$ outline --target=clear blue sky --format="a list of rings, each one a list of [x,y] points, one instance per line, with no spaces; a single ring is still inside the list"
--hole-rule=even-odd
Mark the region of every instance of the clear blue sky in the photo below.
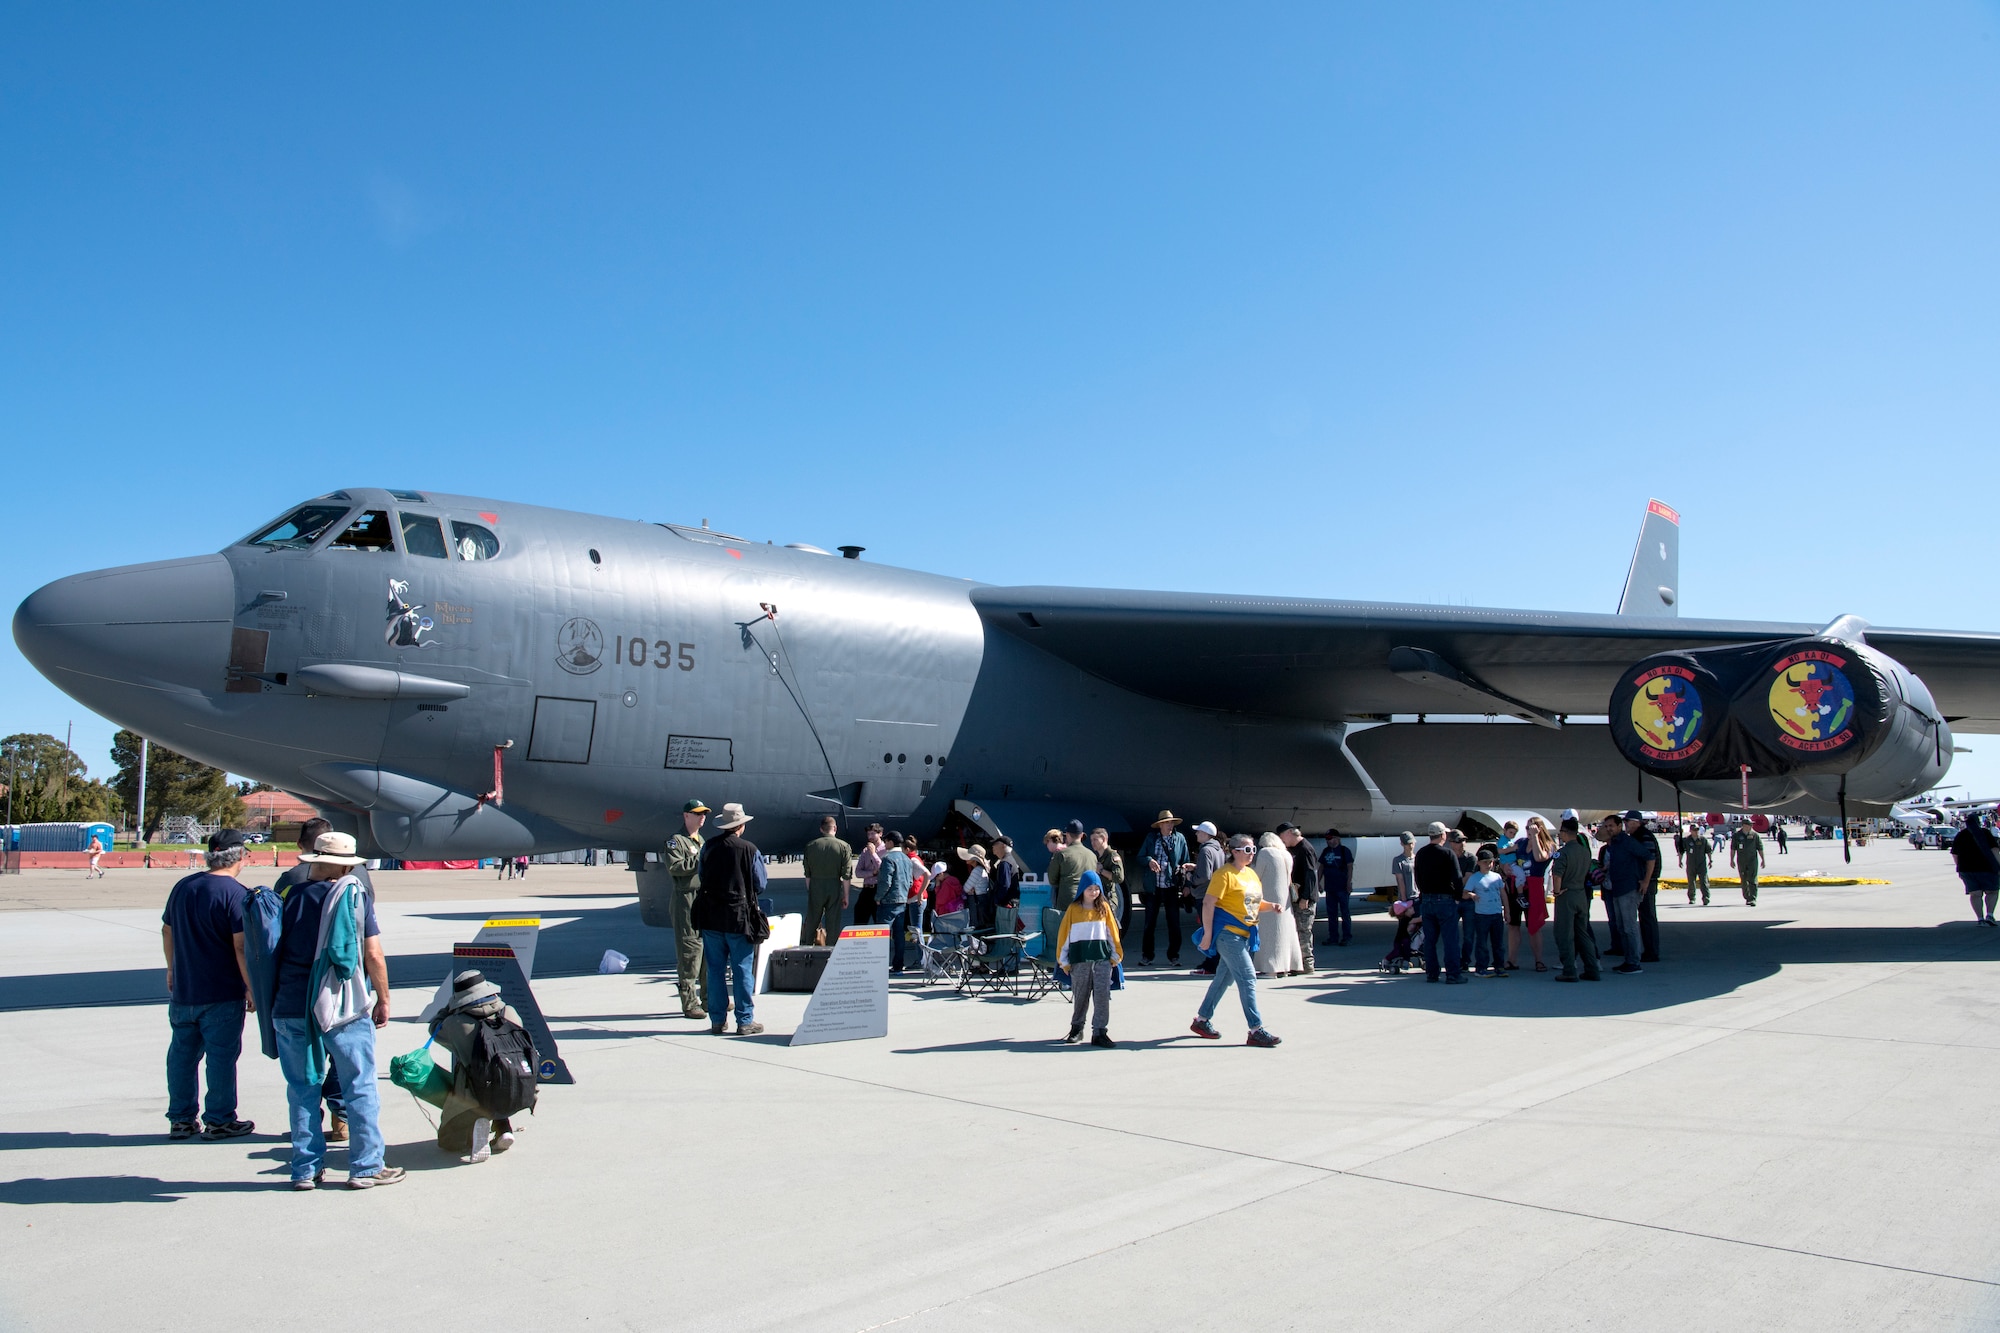
[[[7,539],[0,603],[66,572],[216,549],[299,498],[347,483],[433,487],[641,518],[699,520],[759,538],[867,545],[870,558],[984,579],[1611,610],[1648,495],[1682,510],[1687,613],[2000,629],[1988,605],[2000,409],[2000,9],[1993,4],[1813,4],[921,5],[8,6],[0,15],[0,429]],[[110,731],[40,680],[7,642],[0,665],[1,729],[79,730],[79,750],[103,774]]]

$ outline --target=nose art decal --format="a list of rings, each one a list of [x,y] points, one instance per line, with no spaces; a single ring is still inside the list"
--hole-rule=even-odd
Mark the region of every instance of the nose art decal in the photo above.
[[[423,604],[409,604],[406,598],[410,588],[407,581],[392,579],[388,583],[387,623],[385,629],[385,642],[392,646],[407,648],[427,648],[434,645],[422,639],[422,635],[433,629],[432,618],[422,615]]]

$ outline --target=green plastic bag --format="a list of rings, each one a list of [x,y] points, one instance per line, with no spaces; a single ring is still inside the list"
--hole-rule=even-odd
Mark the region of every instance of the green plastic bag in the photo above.
[[[405,1055],[393,1057],[390,1062],[390,1081],[408,1091],[417,1098],[440,1108],[444,1106],[453,1086],[452,1077],[438,1068],[429,1053],[429,1042],[425,1047]]]

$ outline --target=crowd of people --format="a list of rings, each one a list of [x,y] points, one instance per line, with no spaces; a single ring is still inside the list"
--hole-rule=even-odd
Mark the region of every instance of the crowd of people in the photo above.
[[[404,1172],[385,1163],[376,1081],[376,1032],[389,1022],[387,975],[371,881],[353,839],[316,819],[302,828],[299,861],[268,890],[242,886],[247,836],[226,828],[208,839],[205,869],[176,883],[161,918],[169,997],[168,1136],[222,1141],[254,1132],[238,1114],[236,1068],[247,1014],[256,1014],[264,1054],[279,1060],[287,1091],[292,1189],[322,1186],[328,1145],[346,1143],[349,1188],[390,1185]],[[1234,988],[1252,1047],[1278,1047],[1258,1007],[1258,979],[1314,974],[1319,950],[1352,946],[1355,851],[1330,827],[1317,848],[1296,825],[1230,835],[1160,810],[1129,865],[1106,831],[1074,821],[1045,833],[1051,904],[1060,915],[1053,945],[1074,997],[1067,1042],[1113,1047],[1108,1014],[1135,936],[1139,968],[1180,967],[1184,943],[1193,945],[1207,986],[1189,1028],[1198,1037],[1218,1040],[1217,1009]],[[1553,924],[1557,982],[1599,981],[1603,956],[1631,975],[1660,958],[1656,902],[1665,855],[1654,825],[1636,810],[1606,817],[1587,833],[1573,810],[1552,829],[1537,815],[1474,847],[1462,831],[1433,822],[1422,844],[1405,832],[1391,864],[1395,937],[1382,968],[1420,961],[1427,980],[1446,984],[1550,970],[1542,935]],[[916,836],[870,823],[857,851],[828,816],[802,856],[807,888],[803,939],[831,945],[846,921],[889,927],[891,974],[909,969],[916,937],[944,913],[981,932],[1035,931],[1017,916],[1027,869],[1006,836],[927,857]],[[671,878],[679,998],[684,1016],[708,1021],[711,1033],[756,1036],[754,956],[771,931],[760,901],[769,882],[765,856],[744,834],[754,817],[734,802],[717,812],[693,799],[660,859]],[[440,1147],[476,1164],[514,1145],[513,1115],[533,1102],[494,1065],[529,1048],[518,1016],[478,971],[456,974],[449,997],[430,1017],[431,1043],[451,1055],[451,1073],[433,1075]],[[1709,865],[1725,849],[1753,906],[1764,841],[1747,823],[1726,834],[1690,825],[1673,830],[1675,858],[1686,867],[1689,902],[1710,902]],[[2000,849],[1975,817],[1953,847],[1977,919],[1991,926],[2000,886]],[[1604,900],[1611,939],[1600,951],[1590,915],[1593,897]]]
[[[1075,1005],[1066,1042],[1080,1042],[1088,1020],[1092,1045],[1110,1045],[1108,1008],[1132,935],[1139,969],[1155,967],[1162,942],[1166,967],[1179,967],[1184,940],[1193,943],[1209,983],[1190,1030],[1212,1039],[1216,1009],[1230,988],[1237,989],[1251,1045],[1276,1046],[1256,1002],[1257,980],[1315,973],[1319,950],[1352,946],[1355,854],[1338,828],[1328,829],[1319,847],[1289,822],[1265,833],[1225,836],[1208,820],[1192,825],[1164,809],[1151,824],[1130,866],[1104,830],[1073,821],[1044,835],[1051,906],[1060,914],[1052,956],[1069,975]],[[1557,982],[1598,981],[1601,958],[1615,958],[1618,973],[1635,974],[1660,958],[1657,896],[1666,859],[1655,824],[1638,811],[1608,816],[1588,831],[1569,810],[1554,829],[1540,816],[1505,824],[1497,838],[1473,848],[1462,831],[1435,822],[1421,847],[1409,832],[1392,864],[1396,934],[1383,968],[1420,958],[1427,980],[1446,984],[1552,970],[1543,935],[1553,925]],[[901,975],[915,964],[913,942],[939,916],[963,913],[973,932],[1034,930],[1015,915],[1026,868],[1005,837],[953,847],[948,859],[926,855],[915,836],[870,823],[857,850],[842,839],[830,815],[804,855],[808,891],[803,939],[829,945],[851,910],[853,922],[890,928],[890,974]],[[759,1033],[747,984],[756,942],[769,927],[755,918],[751,870],[761,877],[761,858],[720,868],[722,888],[706,887],[713,844],[700,841],[707,808],[695,801],[666,859],[692,904],[708,897],[715,905],[704,920],[690,913],[710,976],[683,967],[682,1012],[724,1033],[728,1006],[736,1006],[739,1033]],[[1708,864],[1717,851],[1707,832],[1690,824],[1673,832],[1674,857],[1688,868],[1690,901],[1709,902]],[[1755,905],[1763,839],[1746,824],[1729,835],[1728,856],[1741,875],[1746,903]],[[1590,917],[1593,897],[1604,901],[1610,942],[1600,949]],[[733,838],[750,817],[730,806],[724,825]]]

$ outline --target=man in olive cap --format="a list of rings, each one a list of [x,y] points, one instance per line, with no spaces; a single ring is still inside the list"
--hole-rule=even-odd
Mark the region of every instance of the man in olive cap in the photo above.
[[[710,811],[700,799],[690,800],[683,806],[683,831],[673,836],[662,858],[675,883],[670,907],[676,939],[676,977],[678,994],[684,1017],[705,1020],[708,1016],[704,1001],[707,972],[701,935],[691,923],[691,911],[699,886],[699,872],[705,839],[701,831]]]
[[[1052,888],[1052,905],[1056,911],[1064,911],[1076,897],[1083,872],[1099,870],[1098,858],[1084,843],[1085,829],[1080,820],[1071,819],[1062,832],[1062,848],[1052,856],[1047,877]]]

